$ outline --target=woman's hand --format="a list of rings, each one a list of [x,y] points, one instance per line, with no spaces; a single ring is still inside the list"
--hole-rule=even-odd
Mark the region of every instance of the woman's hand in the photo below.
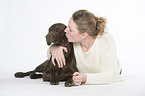
[[[82,74],[78,72],[74,72],[73,75],[73,84],[76,85],[80,85],[82,82],[85,83],[87,78],[86,74]]]
[[[60,68],[64,67],[62,66],[66,64],[64,55],[63,50],[66,52],[67,52],[67,48],[62,46],[55,45],[51,45],[53,46],[50,46],[50,51],[49,49],[51,56],[52,54],[52,62],[55,67],[56,65],[54,59],[56,59],[57,63],[59,68]]]

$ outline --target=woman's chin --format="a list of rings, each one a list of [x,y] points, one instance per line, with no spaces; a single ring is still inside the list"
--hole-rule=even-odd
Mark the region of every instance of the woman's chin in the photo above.
[[[68,42],[73,42],[73,41],[68,39]]]
[[[68,42],[75,42],[75,40],[71,39],[68,38]]]
[[[70,40],[68,40],[68,42],[73,42]]]

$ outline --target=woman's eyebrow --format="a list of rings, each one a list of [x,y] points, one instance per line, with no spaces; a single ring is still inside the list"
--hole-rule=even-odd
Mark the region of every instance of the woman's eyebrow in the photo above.
[[[69,29],[72,31],[74,30],[68,25]]]
[[[67,26],[71,29],[72,29],[69,25]]]

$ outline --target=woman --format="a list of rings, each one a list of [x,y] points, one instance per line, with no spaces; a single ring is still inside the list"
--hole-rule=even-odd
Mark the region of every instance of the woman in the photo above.
[[[106,84],[115,81],[120,81],[122,80],[120,74],[119,74],[121,70],[120,65],[117,59],[116,52],[116,48],[115,43],[113,38],[110,34],[105,31],[106,24],[106,20],[104,18],[100,17],[95,17],[95,15],[90,12],[86,10],[78,10],[80,11],[76,11],[72,16],[69,21],[68,26],[65,30],[66,34],[67,37],[69,42],[73,42],[74,50],[77,64],[76,65],[79,71],[80,72],[75,72],[73,75],[73,83],[76,85],[84,83],[87,84]],[[55,65],[54,59],[56,59],[59,67],[63,67],[65,64],[65,59],[63,54],[63,50],[65,50],[67,53],[67,49],[65,47],[54,45],[52,45],[49,49],[48,55],[52,54],[52,61],[54,64]]]

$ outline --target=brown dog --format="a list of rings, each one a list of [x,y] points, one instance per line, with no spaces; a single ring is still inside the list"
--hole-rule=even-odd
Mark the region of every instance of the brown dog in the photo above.
[[[67,27],[64,24],[58,23],[53,25],[49,28],[49,32],[46,36],[46,40],[48,45],[50,45],[52,43],[57,44],[55,45],[63,46],[67,48],[68,52],[66,52],[64,51],[65,58],[66,62],[66,64],[63,68],[59,68],[55,59],[56,66],[53,65],[51,59],[53,57],[50,57],[50,59],[45,61],[45,62],[41,64],[37,67],[36,68],[35,70],[27,72],[19,72],[15,73],[15,77],[20,78],[27,76],[30,76],[31,79],[43,78],[43,81],[50,81],[50,84],[54,85],[58,85],[59,83],[59,81],[66,81],[65,84],[66,87],[69,87],[73,85],[72,78],[74,72],[78,71],[78,69],[76,67],[76,62],[74,54],[73,45],[73,44],[68,42],[67,38],[66,38],[64,30]],[[44,74],[36,74],[36,72],[39,72]]]

